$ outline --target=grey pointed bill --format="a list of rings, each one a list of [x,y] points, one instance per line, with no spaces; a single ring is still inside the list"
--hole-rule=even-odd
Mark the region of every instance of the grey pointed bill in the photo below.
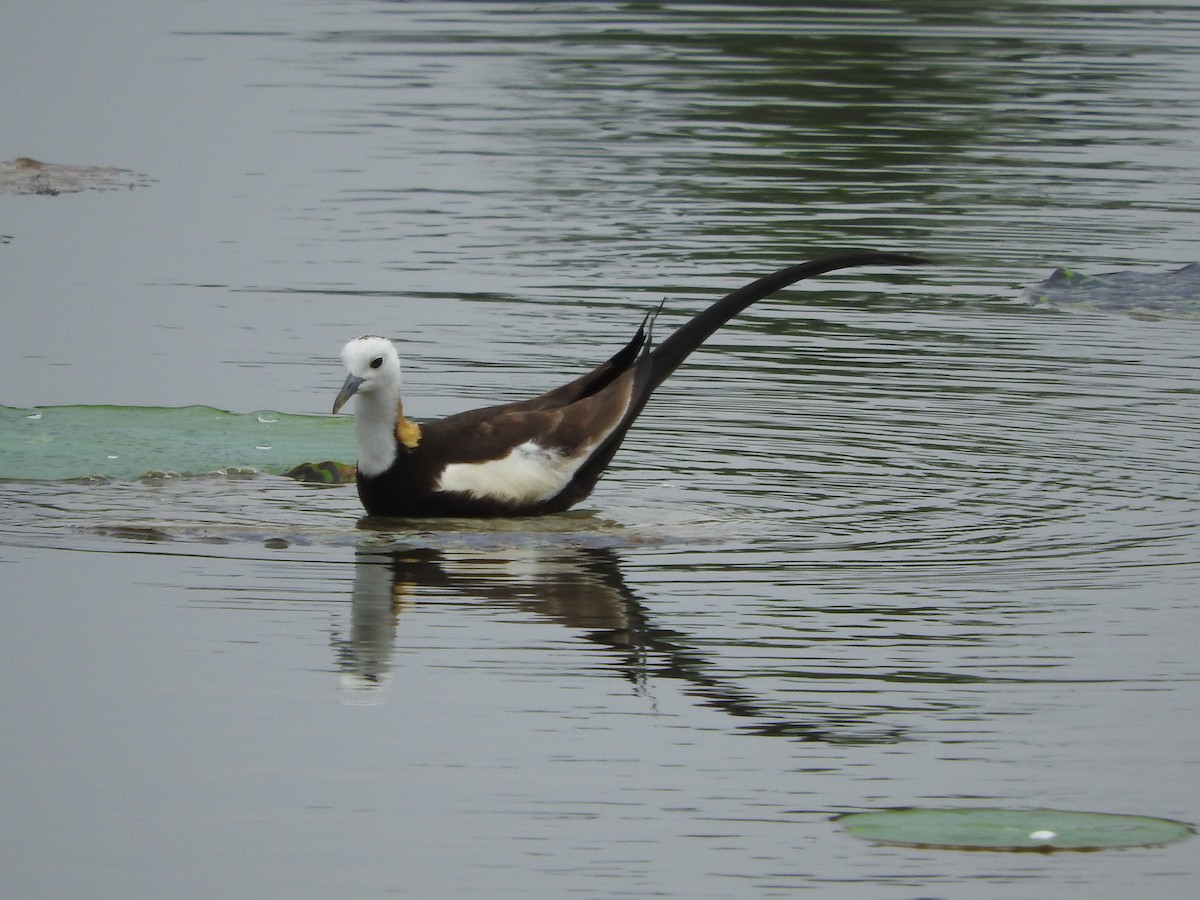
[[[336,414],[340,409],[358,390],[363,383],[364,379],[350,374],[346,379],[333,404],[332,412]]]

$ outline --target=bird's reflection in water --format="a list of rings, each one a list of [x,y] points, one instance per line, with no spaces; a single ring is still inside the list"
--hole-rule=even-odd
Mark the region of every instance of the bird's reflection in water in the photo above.
[[[640,694],[651,697],[657,680],[683,682],[686,692],[706,705],[747,721],[739,729],[754,734],[779,735],[798,740],[838,743],[890,743],[903,739],[903,729],[871,722],[869,713],[831,715],[827,710],[806,722],[785,719],[747,691],[714,673],[714,665],[690,645],[687,634],[653,625],[645,608],[621,577],[617,556],[610,549],[528,548],[488,551],[363,547],[357,551],[349,636],[334,639],[343,686],[368,703],[390,677],[397,633],[405,608],[433,595],[494,603],[529,612],[584,634],[587,640],[611,652],[607,668],[628,680]]]

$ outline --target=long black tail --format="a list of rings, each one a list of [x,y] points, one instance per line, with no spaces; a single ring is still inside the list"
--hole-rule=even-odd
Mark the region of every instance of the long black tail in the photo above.
[[[864,265],[917,265],[927,261],[910,255],[863,250],[834,254],[787,268],[753,282],[729,294],[682,326],[654,349],[643,349],[649,339],[647,323],[643,324],[634,340],[609,363],[630,362],[628,354],[642,352],[637,361],[633,397],[622,422],[602,443],[576,472],[572,480],[574,488],[563,491],[540,512],[562,511],[587,496],[621,444],[626,434],[657,387],[708,337],[731,318],[755,302],[799,280],[839,269]],[[613,375],[601,381],[593,381],[590,385],[608,385]]]
[[[645,385],[646,397],[660,384],[697,348],[718,329],[733,317],[754,303],[800,280],[845,268],[868,265],[919,265],[928,261],[911,255],[867,250],[850,250],[801,263],[763,277],[729,294],[682,326],[650,352],[650,373]]]

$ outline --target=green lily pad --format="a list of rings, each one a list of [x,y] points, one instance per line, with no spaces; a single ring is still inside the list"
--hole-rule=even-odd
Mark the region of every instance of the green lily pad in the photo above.
[[[307,459],[354,459],[357,454],[351,417],[291,415],[267,411],[240,414],[199,406],[175,408],[102,406],[66,406],[20,409],[0,406],[0,480],[61,480],[97,477],[130,481],[147,475],[228,473],[249,471],[283,474]],[[345,483],[344,471],[353,467],[333,465],[307,479],[330,483]]]
[[[950,808],[946,809],[907,808],[846,814],[839,817],[847,832],[859,838],[885,844],[944,849],[1018,851],[1082,851],[1159,845],[1180,841],[1194,834],[1194,828],[1187,823],[1155,817],[1046,809]]]

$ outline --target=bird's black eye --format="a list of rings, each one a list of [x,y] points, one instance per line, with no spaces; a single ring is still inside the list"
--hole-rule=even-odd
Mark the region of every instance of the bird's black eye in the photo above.
[[[372,369],[377,369],[381,367],[383,363],[383,357],[375,357],[369,364]]]

